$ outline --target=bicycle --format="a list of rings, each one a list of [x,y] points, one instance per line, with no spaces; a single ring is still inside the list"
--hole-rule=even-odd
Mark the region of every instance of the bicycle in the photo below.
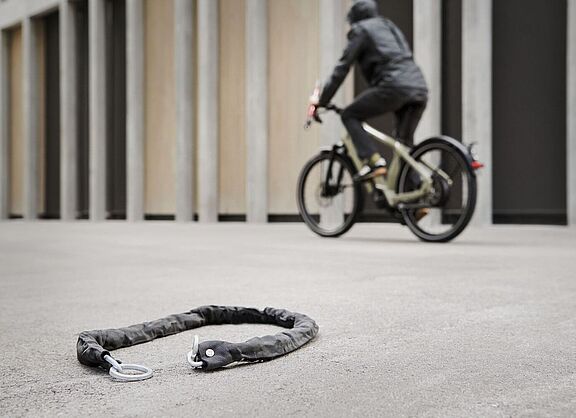
[[[395,220],[407,226],[420,240],[428,242],[447,242],[458,236],[466,227],[471,219],[475,209],[477,194],[476,170],[484,166],[474,156],[471,148],[446,135],[427,139],[412,148],[364,123],[363,128],[374,138],[392,150],[393,154],[386,175],[367,179],[359,178],[357,174],[363,165],[349,136],[327,149],[323,149],[305,164],[298,179],[297,196],[299,212],[303,220],[312,231],[323,237],[339,237],[351,229],[362,211],[365,192],[372,194],[379,189],[384,198],[380,200],[378,206],[391,214]],[[310,127],[313,121],[322,122],[315,108],[311,105],[305,127]],[[341,114],[342,109],[331,103],[323,109]]]

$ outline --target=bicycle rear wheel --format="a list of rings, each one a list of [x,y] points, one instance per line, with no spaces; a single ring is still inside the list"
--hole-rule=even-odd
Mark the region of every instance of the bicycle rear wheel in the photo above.
[[[323,237],[337,237],[345,233],[352,227],[361,208],[361,190],[359,185],[353,181],[354,169],[350,161],[338,154],[322,153],[309,160],[302,170],[298,182],[297,196],[299,211],[303,220],[312,231]]]
[[[448,143],[441,140],[426,143],[416,147],[411,154],[414,159],[427,165],[432,174],[433,186],[433,192],[416,202],[411,202],[406,209],[400,210],[406,224],[414,234],[424,241],[433,242],[447,242],[458,236],[468,224],[474,212],[476,201],[477,189],[475,173],[464,155]],[[415,190],[419,188],[421,184],[420,176],[412,167],[406,164],[401,171],[398,184],[398,189],[401,193]]]

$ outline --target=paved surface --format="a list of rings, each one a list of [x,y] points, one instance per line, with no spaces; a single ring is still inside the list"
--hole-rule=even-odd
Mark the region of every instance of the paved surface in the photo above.
[[[499,227],[467,231],[459,240],[449,245],[419,243],[407,230],[395,225],[358,225],[342,239],[320,239],[298,224],[248,226],[243,224],[181,225],[174,223],[102,223],[12,222],[0,224],[0,416],[79,416],[83,415],[210,416],[576,416],[576,230],[567,228]],[[153,379],[138,383],[115,383],[103,372],[82,366],[75,359],[75,340],[81,330],[123,326],[183,311],[205,304],[283,307],[308,314],[320,324],[320,337],[296,352],[270,362],[210,373],[191,371],[185,360],[193,331],[115,352],[123,361],[144,363],[156,370]],[[242,325],[199,328],[200,338],[237,341],[277,331],[274,327]]]

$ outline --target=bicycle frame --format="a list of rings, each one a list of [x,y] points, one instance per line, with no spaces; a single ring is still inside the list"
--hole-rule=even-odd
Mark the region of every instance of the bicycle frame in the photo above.
[[[411,230],[421,240],[429,242],[446,242],[452,240],[464,230],[471,220],[477,200],[476,171],[484,165],[476,159],[470,146],[466,147],[461,142],[447,136],[436,136],[426,139],[414,147],[408,146],[362,122],[364,131],[392,152],[387,173],[379,170],[370,175],[363,175],[365,163],[358,156],[356,148],[349,135],[331,147],[322,147],[319,154],[314,156],[306,163],[299,176],[297,197],[299,210],[303,220],[313,232],[324,237],[337,237],[347,232],[357,220],[365,201],[361,190],[366,189],[377,207],[387,212]],[[341,115],[344,110],[334,104],[318,105],[318,86],[311,98],[304,129],[308,128],[315,122],[322,123],[321,114],[331,111]],[[352,195],[344,193],[347,189]],[[439,209],[431,213],[431,209]]]
[[[383,192],[390,206],[395,207],[415,201],[428,194],[431,190],[433,184],[432,175],[437,174],[444,178],[450,186],[453,183],[449,176],[442,170],[431,166],[425,161],[419,162],[414,159],[410,154],[411,149],[393,138],[377,130],[366,123],[363,123],[363,129],[369,134],[381,143],[393,150],[393,157],[388,168],[388,172],[385,181],[383,177],[378,177],[370,181],[366,181],[366,185],[368,192],[372,192],[372,187],[375,187]],[[401,193],[396,193],[396,186],[400,173],[401,163],[402,161],[412,167],[421,177],[422,183],[419,189],[413,191]],[[356,149],[350,137],[346,136],[343,141],[354,164],[359,171],[363,165],[357,154]]]

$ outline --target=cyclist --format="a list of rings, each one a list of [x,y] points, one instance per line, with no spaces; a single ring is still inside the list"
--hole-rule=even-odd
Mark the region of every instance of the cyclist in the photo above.
[[[426,107],[428,91],[423,75],[414,60],[409,46],[403,34],[393,22],[378,14],[377,5],[371,0],[357,0],[351,7],[347,16],[351,28],[348,34],[348,44],[342,56],[324,86],[316,105],[317,108],[327,106],[341,85],[353,64],[358,63],[363,75],[370,87],[356,98],[341,114],[342,121],[353,140],[359,156],[365,164],[357,175],[361,178],[370,178],[386,174],[386,161],[378,152],[361,125],[364,120],[389,112],[395,112],[396,120],[396,137],[408,145],[412,145],[414,132]],[[379,196],[374,197],[379,200]]]

